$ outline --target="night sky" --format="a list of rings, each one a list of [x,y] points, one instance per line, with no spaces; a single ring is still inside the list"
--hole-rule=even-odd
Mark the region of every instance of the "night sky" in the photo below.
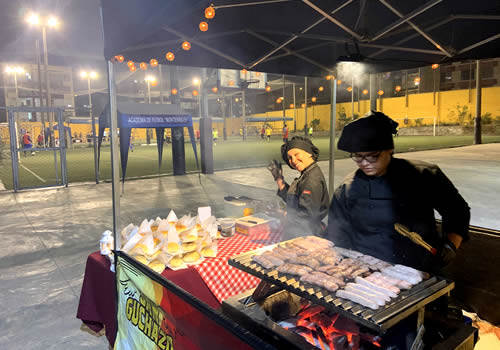
[[[47,29],[47,36],[49,59],[49,64],[78,65],[91,65],[103,60],[103,45],[101,24],[99,10],[99,0],[0,0],[0,61],[8,61],[35,62],[35,38],[41,38],[41,29],[31,26],[24,21],[25,16],[32,11],[42,14],[52,14],[58,17],[62,24],[59,29]]]

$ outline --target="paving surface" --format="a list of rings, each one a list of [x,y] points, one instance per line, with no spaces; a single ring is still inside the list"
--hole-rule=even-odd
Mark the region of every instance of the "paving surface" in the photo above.
[[[86,184],[57,189],[29,191],[16,194],[9,192],[0,193],[0,263],[0,344],[2,349],[108,349],[105,337],[95,337],[81,330],[81,322],[75,318],[87,255],[98,249],[98,241],[102,232],[112,226],[111,184]],[[121,226],[133,222],[138,224],[146,217],[166,216],[172,207],[179,214],[195,213],[198,206],[211,205],[216,216],[224,216],[223,199],[225,195],[246,196],[265,199],[275,199],[275,184],[266,168],[249,168],[245,169],[224,171],[208,176],[191,175],[176,177],[167,177],[127,182],[121,200],[120,210],[122,219]],[[500,216],[497,211],[500,206],[500,144],[489,144],[434,151],[414,152],[396,156],[406,158],[419,159],[437,163],[455,184],[472,208],[472,224],[485,227],[500,229]],[[356,167],[350,159],[335,161],[335,184],[339,184],[343,177]],[[291,181],[297,173],[287,168],[284,176]],[[327,175],[328,162],[321,162],[320,166]]]

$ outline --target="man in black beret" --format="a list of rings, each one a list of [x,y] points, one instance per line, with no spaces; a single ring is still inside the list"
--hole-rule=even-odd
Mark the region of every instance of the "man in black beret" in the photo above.
[[[353,249],[389,262],[402,264],[426,271],[434,271],[449,264],[455,257],[456,252],[463,240],[467,240],[470,215],[470,208],[454,186],[437,165],[416,161],[394,158],[394,149],[393,136],[397,131],[398,124],[383,113],[372,111],[365,116],[345,126],[338,142],[338,148],[351,154],[359,169],[350,174],[335,191],[329,210],[328,225],[328,238],[341,247]],[[432,252],[395,231],[395,223],[404,225],[411,231],[420,234],[423,240],[438,251]],[[442,232],[438,232],[434,214],[435,209],[442,217]]]
[[[283,160],[292,168],[300,172],[300,176],[293,181],[290,185],[284,181],[281,165],[281,163],[275,160],[268,168],[271,172],[278,186],[278,195],[287,203],[287,210],[285,227],[284,232],[284,239],[290,239],[302,236],[313,235],[323,235],[324,227],[321,220],[327,216],[329,199],[327,185],[321,170],[316,162],[319,155],[319,149],[307,138],[299,136],[295,136],[281,147],[281,152]]]

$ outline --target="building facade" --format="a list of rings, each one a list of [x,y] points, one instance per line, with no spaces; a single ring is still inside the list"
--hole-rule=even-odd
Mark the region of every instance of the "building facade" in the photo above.
[[[25,106],[32,107],[47,106],[47,86],[45,78],[45,69],[44,65],[40,65],[40,72],[37,64],[21,64],[10,62],[2,62],[0,65],[1,72],[0,101],[0,105],[5,106]],[[50,105],[54,107],[62,107],[74,110],[74,95],[73,72],[71,67],[49,65],[48,68],[49,77]],[[42,116],[35,113],[24,113],[19,116],[20,121],[41,121]],[[22,72],[15,73],[8,73],[8,67],[18,67],[22,68]],[[0,122],[6,122],[6,114],[5,110],[0,110]],[[74,112],[67,112],[68,115],[74,116]]]

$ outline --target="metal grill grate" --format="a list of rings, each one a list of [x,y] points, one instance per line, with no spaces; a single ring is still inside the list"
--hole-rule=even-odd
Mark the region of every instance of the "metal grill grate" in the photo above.
[[[383,307],[373,310],[344,299],[336,297],[334,293],[321,288],[301,281],[295,276],[278,272],[274,269],[266,269],[252,261],[252,257],[276,246],[272,245],[238,255],[229,259],[228,264],[307,299],[324,307],[348,317],[358,323],[376,331],[382,333],[422,307],[447,293],[454,288],[454,282],[435,276],[421,282],[410,289],[400,292],[397,298],[393,299]]]

